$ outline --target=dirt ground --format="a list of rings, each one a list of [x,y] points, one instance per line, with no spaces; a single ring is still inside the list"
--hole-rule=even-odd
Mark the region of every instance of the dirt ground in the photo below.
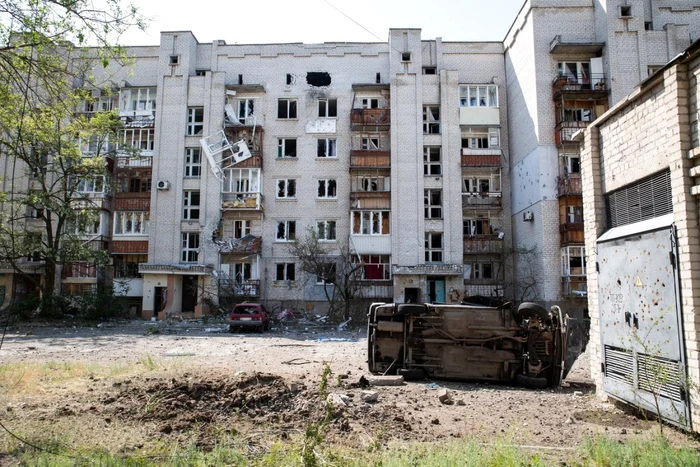
[[[577,446],[585,436],[599,433],[623,442],[633,436],[652,436],[658,429],[655,423],[627,413],[597,397],[590,378],[587,354],[581,356],[561,388],[540,390],[484,384],[431,381],[410,382],[398,387],[372,387],[378,394],[377,402],[364,402],[360,378],[366,374],[366,342],[364,330],[338,332],[332,327],[302,326],[296,329],[273,328],[272,332],[229,334],[223,322],[162,322],[124,321],[104,323],[95,327],[28,324],[10,327],[0,350],[0,362],[47,365],[51,362],[86,364],[92,367],[135,368],[139,371],[90,374],[64,381],[43,377],[39,388],[17,392],[8,384],[0,392],[0,418],[10,428],[30,429],[32,422],[59,431],[78,424],[108,445],[128,450],[139,449],[153,440],[180,439],[206,447],[212,440],[210,429],[252,434],[251,446],[265,446],[269,433],[279,440],[298,433],[325,415],[325,404],[319,394],[324,361],[331,368],[327,392],[346,396],[347,405],[336,410],[328,440],[362,448],[376,442],[428,441],[469,436],[488,442],[498,439],[521,445],[543,446],[564,450]],[[699,442],[669,427],[665,431],[673,443],[699,446]],[[450,404],[441,403],[437,392],[446,387],[452,400]]]

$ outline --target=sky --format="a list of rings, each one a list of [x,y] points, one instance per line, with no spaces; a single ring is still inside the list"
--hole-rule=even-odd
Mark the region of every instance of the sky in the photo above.
[[[333,42],[370,42],[387,41],[389,28],[421,28],[423,40],[441,37],[443,41],[502,41],[525,0],[281,0],[196,0],[192,1],[154,0],[132,0],[142,14],[151,19],[146,31],[131,30],[121,37],[119,42],[124,45],[158,45],[160,31],[192,31],[201,44],[223,39],[227,44],[297,42],[310,43]]]

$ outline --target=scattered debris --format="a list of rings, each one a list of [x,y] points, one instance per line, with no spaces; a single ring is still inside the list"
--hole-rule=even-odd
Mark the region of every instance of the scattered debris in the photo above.
[[[226,328],[205,328],[204,331],[208,333],[223,333],[228,331],[229,330],[227,326]]]
[[[439,401],[443,404],[452,404],[453,402],[450,394],[448,390],[443,388],[438,393],[438,397]]]
[[[303,365],[313,363],[310,361],[305,359],[299,358],[294,358],[294,359],[286,361],[281,362],[282,364],[291,365]]]
[[[375,386],[400,386],[404,384],[404,379],[402,375],[394,376],[379,376],[371,375],[366,378],[370,385]]]
[[[362,391],[361,394],[361,399],[365,402],[371,403],[379,401],[378,400],[378,393],[375,391]]]
[[[429,389],[437,389],[441,387],[436,383],[432,382],[430,383],[429,383],[425,386]]]
[[[352,319],[352,317],[350,317],[345,321],[343,322],[338,325],[337,330],[339,332],[341,332],[345,330]]]
[[[234,375],[235,376],[245,376],[247,373],[246,372],[241,370],[241,371],[236,372]]]
[[[327,397],[326,401],[329,406],[337,410],[341,410],[344,408],[349,406],[350,400],[347,395],[335,393],[330,393]]]

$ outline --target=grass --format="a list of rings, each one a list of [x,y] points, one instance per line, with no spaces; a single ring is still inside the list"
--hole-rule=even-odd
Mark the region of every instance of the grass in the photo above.
[[[78,448],[67,450],[64,444],[55,438],[35,442],[57,454],[36,451],[22,446],[16,441],[3,441],[3,449],[23,465],[54,466],[94,465],[107,466],[200,466],[233,465],[268,467],[276,466],[324,466],[375,467],[434,466],[535,467],[564,465],[586,467],[599,466],[634,467],[681,466],[686,467],[700,466],[699,454],[691,449],[671,446],[664,438],[633,439],[624,444],[604,437],[587,438],[576,451],[555,451],[524,449],[500,441],[486,447],[475,440],[458,440],[446,443],[416,443],[405,446],[385,448],[370,452],[330,445],[316,445],[311,453],[305,452],[303,436],[293,440],[272,442],[265,448],[250,443],[250,438],[222,436],[212,449],[205,452],[193,446],[165,445],[146,451],[134,453],[115,453],[100,449]]]
[[[0,365],[0,395],[12,391],[13,394],[31,392],[44,385],[52,385],[89,377],[109,377],[120,376],[132,372],[133,368],[123,365],[100,365],[92,363],[60,362],[48,362],[44,363],[12,363]]]

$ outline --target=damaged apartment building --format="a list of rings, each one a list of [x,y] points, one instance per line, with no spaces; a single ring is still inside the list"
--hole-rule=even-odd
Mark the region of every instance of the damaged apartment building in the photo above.
[[[700,1],[527,0],[502,42],[455,42],[422,38],[420,29],[390,29],[387,43],[229,44],[221,40],[201,44],[190,31],[162,32],[159,45],[126,48],[133,59],[128,68],[107,70],[111,93],[94,90],[95,101],[80,109],[85,115],[103,109],[115,109],[125,124],[114,152],[112,183],[86,184],[84,189],[105,200],[97,230],[113,261],[106,272],[85,264],[63,269],[62,286],[65,293],[92,290],[104,277],[125,284],[132,312],[145,318],[205,314],[211,305],[245,300],[260,301],[272,308],[294,305],[321,313],[327,309],[323,279],[307,275],[289,245],[312,231],[332,253],[347,252],[363,273],[357,279],[362,298],[373,301],[458,303],[468,296],[520,298],[564,305],[569,312],[582,315],[587,307],[586,254],[583,235],[579,143],[573,136],[631,90],[642,79],[686,48],[700,27]],[[16,274],[3,268],[0,286],[12,290]],[[15,185],[29,189],[30,176]],[[1,306],[12,303],[9,293]]]

